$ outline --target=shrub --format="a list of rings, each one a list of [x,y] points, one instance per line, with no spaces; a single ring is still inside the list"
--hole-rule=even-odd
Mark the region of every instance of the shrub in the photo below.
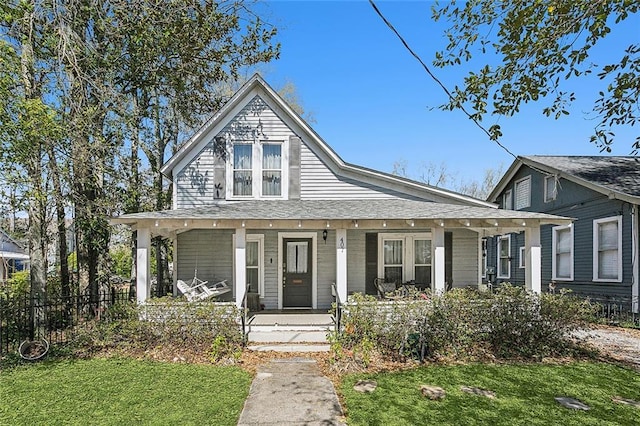
[[[493,293],[481,293],[466,289],[455,289],[439,297],[424,296],[390,301],[377,301],[370,297],[357,295],[352,298],[344,313],[341,332],[331,338],[335,357],[337,350],[355,353],[359,347],[371,344],[380,352],[393,357],[409,357],[418,359],[446,357],[458,359],[467,359],[487,355],[502,358],[522,357],[533,358],[561,354],[568,348],[568,333],[586,325],[593,313],[593,306],[587,301],[571,297],[565,293],[536,295],[516,286],[503,285]]]
[[[92,350],[115,348],[137,350],[144,350],[161,347],[168,347],[211,355],[211,359],[217,361],[229,356],[235,357],[236,352],[243,346],[243,335],[237,320],[239,314],[237,308],[232,304],[208,303],[189,303],[167,297],[160,299],[155,299],[145,305],[123,304],[114,305],[105,312],[105,319],[89,323],[76,335],[75,343],[79,349]]]

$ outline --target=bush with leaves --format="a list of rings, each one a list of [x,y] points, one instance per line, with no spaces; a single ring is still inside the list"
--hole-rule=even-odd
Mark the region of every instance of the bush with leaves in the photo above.
[[[76,335],[75,342],[79,349],[95,351],[112,348],[139,350],[161,347],[211,354],[211,360],[220,360],[227,355],[233,357],[242,347],[244,343],[243,335],[238,321],[239,311],[233,304],[211,303],[193,303],[167,297],[139,306],[132,304],[120,304],[109,308],[105,314],[107,319],[86,324]]]
[[[439,297],[410,298],[390,301],[377,301],[372,298],[358,295],[352,298],[344,313],[341,332],[332,337],[332,347],[354,354],[363,342],[373,344],[379,352],[392,357],[408,357],[423,360],[427,358],[441,358],[466,359],[488,356],[502,358],[536,358],[564,353],[569,345],[568,335],[572,331],[586,326],[593,314],[593,307],[588,301],[571,297],[564,293],[535,295],[522,288],[505,284],[492,293],[482,293],[466,289],[455,289]]]

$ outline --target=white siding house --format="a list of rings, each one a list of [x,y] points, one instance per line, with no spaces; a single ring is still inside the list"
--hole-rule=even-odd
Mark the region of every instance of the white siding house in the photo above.
[[[331,284],[336,283],[337,295],[343,301],[353,292],[374,293],[373,280],[382,276],[399,284],[407,282],[442,293],[448,288],[475,285],[481,282],[482,237],[524,231],[527,236],[527,287],[534,291],[540,291],[540,225],[568,225],[570,219],[546,214],[498,209],[494,204],[403,178],[346,163],[256,74],[209,120],[202,126],[162,168],[162,172],[173,181],[173,209],[165,211],[133,213],[114,218],[112,222],[127,224],[138,229],[137,276],[138,301],[142,302],[149,297],[148,249],[152,235],[162,235],[174,241],[174,280],[191,280],[195,275],[204,280],[224,279],[233,284],[233,292],[226,295],[241,306],[247,292],[256,294],[265,309],[302,308],[327,309],[335,299]]]

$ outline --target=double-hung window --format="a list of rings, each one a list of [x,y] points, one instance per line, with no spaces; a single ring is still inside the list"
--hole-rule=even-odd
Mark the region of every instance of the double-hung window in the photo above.
[[[379,276],[384,277],[386,281],[400,283],[408,281],[413,281],[430,286],[432,281],[432,246],[431,235],[426,233],[412,234],[401,234],[379,234]]]
[[[508,190],[503,193],[503,209],[509,209],[509,210],[513,209],[513,193],[511,189]]]
[[[510,279],[511,263],[511,235],[503,235],[498,237],[497,238],[497,257],[498,261],[497,268],[497,278],[502,279]]]
[[[531,176],[526,177],[515,182],[515,192],[514,209],[518,210],[530,207],[531,203],[531,195],[530,191],[531,187]]]
[[[593,281],[605,281],[622,282],[622,216],[615,216],[613,217],[598,219],[593,221]]]
[[[264,298],[264,234],[246,234],[245,257],[246,264],[245,266],[246,282],[248,290],[253,293],[258,293]],[[234,252],[235,250],[235,237],[234,240]]]
[[[233,148],[233,195],[243,197],[253,195],[253,170],[252,168],[253,160],[252,144],[244,143],[236,143]]]
[[[250,142],[237,142],[233,144],[232,158],[227,169],[228,176],[227,183],[227,196],[231,198],[282,198],[287,196],[287,188],[286,184],[288,177],[284,166],[287,162],[286,147],[284,142],[263,141],[252,141]]]
[[[262,143],[262,196],[282,196],[282,144]]]
[[[546,203],[555,200],[557,196],[558,186],[558,178],[553,175],[544,177],[544,202]]]
[[[573,228],[572,224],[567,226],[557,226],[552,228],[552,280],[573,280],[573,273],[574,269],[573,264],[573,251],[574,247],[573,240]]]

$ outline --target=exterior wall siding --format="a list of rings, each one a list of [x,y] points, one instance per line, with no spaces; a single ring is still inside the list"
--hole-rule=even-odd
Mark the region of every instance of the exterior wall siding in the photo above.
[[[478,250],[478,234],[473,231],[465,229],[457,229],[452,231],[453,244],[452,249],[453,275],[453,288],[459,287],[474,286],[478,284],[479,269]]]
[[[256,95],[218,135],[209,135],[209,143],[181,170],[176,170],[174,181],[176,188],[176,208],[191,208],[213,203],[217,199],[224,199],[226,194],[225,163],[215,153],[215,136],[231,135],[231,141],[255,140],[251,130],[261,126],[262,132],[258,139],[287,142],[296,141],[296,145],[290,148],[291,159],[294,163],[289,179],[289,186],[292,190],[290,197],[304,199],[385,199],[394,198],[417,199],[411,196],[364,182],[336,175],[330,169],[304,140],[300,140],[297,136],[287,125],[260,97]]]
[[[177,238],[177,258],[176,267],[177,279],[189,282],[193,279],[196,269],[198,278],[212,282],[214,278],[226,279],[231,286],[233,282],[233,230],[208,230],[198,229],[179,234]],[[232,294],[228,293],[222,298],[230,300]]]
[[[546,175],[523,165],[504,190],[513,189],[515,181],[531,175],[531,206],[523,210],[547,213],[574,218],[574,262],[573,267],[574,277],[573,281],[556,281],[556,291],[565,288],[577,294],[621,298],[630,298],[633,279],[632,250],[632,229],[631,204],[618,200],[610,199],[605,195],[563,178],[558,179],[558,190],[556,199],[548,202],[544,202],[544,179]],[[622,282],[593,282],[593,220],[622,215]],[[545,292],[552,279],[552,226],[546,225],[541,228],[542,262],[542,288]],[[519,247],[524,246],[524,234],[512,234],[512,284],[524,284],[524,269],[518,269]],[[491,238],[489,245],[489,266],[496,267],[496,238]],[[500,203],[503,194],[500,194]]]

